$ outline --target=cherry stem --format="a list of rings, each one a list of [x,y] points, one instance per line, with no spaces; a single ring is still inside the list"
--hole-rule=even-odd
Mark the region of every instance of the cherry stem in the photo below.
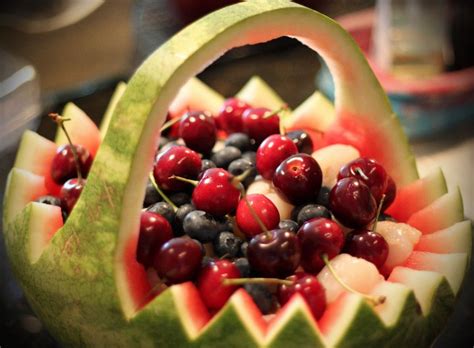
[[[283,104],[280,108],[273,111],[263,116],[263,119],[266,119],[276,115],[281,112],[288,109],[288,104]]]
[[[191,184],[194,186],[197,186],[198,182],[197,180],[194,180],[179,176],[173,175],[172,175],[167,179],[174,179]]]
[[[378,207],[374,223],[372,228],[372,232],[373,230],[375,233],[376,229],[378,220],[381,213],[381,210],[386,196],[387,195],[383,194]]]
[[[240,190],[242,198],[245,202],[250,211],[250,212],[252,216],[259,226],[263,233],[267,234],[268,236],[269,232],[268,230],[248,200],[246,194],[244,187],[241,184],[240,186]]]
[[[322,254],[321,257],[325,264],[328,268],[330,272],[339,284],[348,291],[352,293],[357,294],[363,297],[375,306],[376,306],[385,302],[386,298],[385,296],[381,296],[377,297],[364,294],[354,289],[348,285],[339,277],[337,273],[332,266],[328,259],[328,258],[327,254]]]
[[[159,187],[156,182],[152,173],[149,174],[149,179],[156,190],[163,199],[176,211],[178,209],[177,207],[167,196]]]
[[[181,117],[176,117],[172,118],[163,124],[163,125],[160,129],[160,133],[166,130],[172,126],[179,121],[180,121],[183,116],[179,116]]]
[[[230,279],[223,279],[222,282],[223,285],[233,285],[254,284],[269,284],[288,285],[292,285],[294,281],[280,279],[278,278],[234,278]]]
[[[72,151],[75,165],[77,173],[78,180],[82,182],[82,175],[80,165],[79,157],[77,153],[76,148],[73,144],[71,139],[64,125],[64,122],[69,121],[70,121],[70,118],[65,118],[57,113],[49,113],[49,117],[62,129],[67,139]]]
[[[354,172],[361,176],[365,181],[369,180],[369,179],[366,174],[365,174],[361,168],[357,167],[354,170]]]
[[[233,176],[231,180],[231,184],[236,188],[240,190],[241,190],[241,182],[243,181],[252,173],[253,169],[254,168],[250,168],[246,170],[241,174],[237,176]]]
[[[279,131],[280,135],[284,136],[285,134],[286,136],[286,129],[284,125],[283,126],[283,121],[282,123],[280,119],[279,126]]]

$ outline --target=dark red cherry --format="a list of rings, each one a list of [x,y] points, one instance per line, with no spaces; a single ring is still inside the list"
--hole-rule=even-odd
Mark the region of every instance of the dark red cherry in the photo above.
[[[172,227],[166,218],[159,214],[147,211],[143,211],[141,214],[140,223],[140,229],[137,250],[137,261],[144,265],[147,268],[152,266],[155,253],[160,249],[163,244],[173,238]]]
[[[235,133],[243,131],[242,113],[251,106],[238,98],[230,98],[225,100],[223,105],[219,112],[216,120],[217,122],[218,128],[228,133]]]
[[[198,277],[197,286],[204,304],[210,309],[217,310],[223,307],[235,290],[237,290],[239,286],[235,285],[222,285],[223,280],[228,279],[238,278],[241,276],[239,270],[235,264],[230,261],[225,259],[211,261],[202,268]]]
[[[329,260],[340,253],[344,243],[344,234],[340,226],[332,220],[318,217],[307,221],[302,225],[297,234],[298,239],[301,247],[301,265],[306,272],[316,274],[326,265],[320,256],[327,253]]]
[[[61,185],[70,179],[77,177],[77,171],[73,152],[71,146],[68,144],[59,147],[51,163],[51,176],[56,183]],[[93,159],[88,150],[80,145],[74,145],[79,161],[79,165],[82,177],[86,178],[91,166]]]
[[[338,180],[352,176],[357,178],[367,185],[376,201],[377,206],[385,192],[387,185],[387,178],[388,176],[384,168],[378,162],[373,159],[362,157],[354,160],[348,163],[341,168],[338,174]]]
[[[76,203],[87,181],[84,179],[81,180],[77,178],[67,180],[61,188],[59,196],[60,197],[62,206],[65,211],[66,211],[69,215]]]
[[[295,130],[287,133],[286,136],[288,136],[294,142],[298,149],[298,152],[302,153],[311,154],[312,154],[313,150],[313,144],[312,140],[310,136],[306,131],[302,130]]]
[[[375,200],[371,193],[369,187],[356,177],[352,176],[339,180],[332,189],[329,196],[329,205],[331,211],[338,221],[339,221],[347,227],[356,228],[361,228],[369,224],[375,218],[377,210],[377,205]]]
[[[267,277],[285,278],[293,273],[299,265],[301,252],[299,242],[295,234],[289,231],[281,229],[275,229],[270,231],[256,235],[250,241],[247,248],[247,255],[249,263],[254,270],[261,275]]]
[[[250,194],[246,196],[248,202],[267,229],[270,230],[276,228],[280,221],[280,216],[278,210],[272,201],[262,194]],[[245,199],[241,199],[239,202],[236,213],[236,222],[240,230],[248,237],[254,236],[263,232],[259,224],[255,219],[249,208]]]
[[[185,237],[180,237],[178,238],[174,238],[163,244],[154,257],[153,266],[162,280],[170,284],[176,284],[194,279],[200,268],[203,256],[202,245],[195,240]]]
[[[396,185],[394,181],[391,176],[387,175],[387,186],[385,192],[385,197],[382,206],[382,212],[384,211],[392,204],[396,197],[396,192],[397,190]]]
[[[204,154],[209,154],[214,146],[217,138],[217,131],[213,115],[200,111],[192,111],[185,114],[180,121],[180,135],[187,147],[197,152]]]
[[[296,146],[289,137],[278,134],[273,134],[266,138],[259,146],[256,155],[256,166],[257,170],[264,178],[269,180],[273,177],[275,170],[280,163],[292,155],[296,154],[298,150]]]
[[[353,256],[361,258],[373,263],[380,271],[388,256],[389,249],[388,245],[383,236],[376,232],[364,229],[353,231],[347,235],[344,251]]]
[[[281,306],[285,305],[291,298],[294,294],[299,293],[304,298],[310,309],[315,319],[317,320],[321,318],[326,308],[326,299],[325,290],[321,284],[315,276],[302,273],[298,273],[288,278],[294,282],[292,285],[280,285],[277,294],[278,300]]]
[[[240,190],[235,187],[233,181],[233,176],[225,170],[221,168],[212,168],[205,171],[194,190],[192,196],[192,201],[197,210],[202,210],[217,217],[220,217],[233,212],[234,212],[238,205],[240,194]]]
[[[275,112],[267,108],[259,108],[249,108],[244,111],[242,115],[243,127],[245,133],[249,135],[250,138],[254,139],[257,144],[259,144],[270,135],[280,133],[279,125],[280,119],[277,114],[270,116],[268,116]]]
[[[292,156],[283,161],[277,168],[273,176],[273,183],[278,192],[282,194],[289,202],[296,205],[315,200],[321,188],[322,182],[322,172],[320,166],[314,158],[307,154],[300,153]]]
[[[174,175],[191,179],[196,179],[201,169],[201,158],[196,152],[184,146],[172,146],[158,154],[154,168],[153,174],[156,182],[159,187],[165,190],[176,191],[183,191],[189,184],[170,177]]]

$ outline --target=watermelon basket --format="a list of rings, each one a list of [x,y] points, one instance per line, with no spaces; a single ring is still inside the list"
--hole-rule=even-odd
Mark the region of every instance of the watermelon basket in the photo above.
[[[357,45],[342,27],[324,15],[286,0],[253,0],[226,7],[199,20],[181,31],[150,55],[127,82],[119,84],[99,128],[72,102],[66,105],[62,115],[70,119],[67,124],[74,142],[85,147],[94,158],[85,186],[76,204],[64,222],[60,206],[37,202],[38,197],[60,192],[61,188],[51,177],[50,166],[59,146],[67,143],[66,135],[59,129],[54,142],[28,130],[23,136],[6,187],[3,216],[5,243],[12,268],[31,307],[55,339],[65,346],[248,347],[361,347],[430,346],[445,325],[462,285],[471,252],[471,222],[465,221],[460,191],[448,192],[442,171],[419,179],[413,154],[386,95]],[[398,187],[396,199],[386,212],[415,231],[416,241],[408,247],[409,252],[382,277],[377,271],[373,281],[359,281],[367,295],[382,297],[386,300],[375,305],[360,294],[340,289],[337,296],[328,290],[329,303],[321,318],[316,320],[304,298],[297,293],[273,315],[264,317],[250,295],[241,288],[234,292],[222,309],[210,312],[205,305],[196,284],[190,281],[170,286],[157,294],[144,267],[138,262],[136,254],[145,189],[167,113],[179,115],[188,110],[206,110],[217,114],[225,98],[194,77],[228,50],[244,45],[265,42],[282,36],[295,38],[321,55],[331,72],[335,83],[335,102],[334,106],[317,92],[281,120],[287,129],[305,129],[312,138],[316,149],[350,147],[360,156],[374,158],[382,165]],[[264,106],[274,110],[284,103],[261,79],[254,77],[242,88],[237,97],[252,105]],[[357,259],[342,253],[338,259]]]
[[[394,110],[399,117],[406,133],[410,139],[418,139],[430,137],[455,129],[473,120],[474,115],[474,68],[468,68],[457,71],[443,73],[431,78],[416,80],[401,80],[377,66],[368,53],[371,47],[371,34],[375,16],[374,10],[370,9],[349,14],[338,18],[338,22],[351,34],[364,52],[371,67],[387,93]],[[319,89],[332,100],[334,99],[334,87],[332,78],[325,64],[316,77],[316,83]]]

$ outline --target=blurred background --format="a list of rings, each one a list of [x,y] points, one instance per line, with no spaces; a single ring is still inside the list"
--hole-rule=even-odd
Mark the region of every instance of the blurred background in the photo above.
[[[48,112],[61,110],[66,101],[73,101],[99,123],[117,82],[127,79],[142,60],[164,41],[188,23],[219,7],[238,2],[231,0],[17,0],[2,0],[0,8],[0,199],[3,194],[6,176],[12,165],[19,137],[25,128],[38,129],[41,134],[51,137],[55,128],[44,117]],[[463,192],[466,217],[474,217],[474,0],[307,0],[299,2],[337,19],[354,37],[366,54],[373,69],[386,90],[415,150],[422,175],[439,166],[443,167],[451,190],[458,184]],[[278,39],[269,43],[232,50],[198,76],[224,96],[232,96],[252,75],[259,74],[294,108],[317,88],[333,99],[332,80],[325,66],[313,52],[291,39]],[[0,346],[50,347],[56,345],[29,309],[10,273],[0,232]],[[472,327],[474,320],[474,286],[471,266],[470,277],[448,327],[434,347],[471,347],[474,342]]]

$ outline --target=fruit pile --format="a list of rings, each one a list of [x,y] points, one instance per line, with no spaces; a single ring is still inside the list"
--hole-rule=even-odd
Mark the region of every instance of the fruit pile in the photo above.
[[[76,106],[68,104],[62,116],[52,115],[60,127],[54,143],[31,131],[24,134],[7,184],[4,209],[5,242],[12,267],[33,309],[55,338],[66,346],[157,346],[164,347],[209,346],[276,347],[301,346],[331,347],[348,346],[429,346],[445,323],[461,286],[471,250],[471,224],[464,220],[460,191],[448,192],[441,170],[418,180],[414,158],[385,95],[366,62],[348,34],[327,17],[287,0],[252,0],[220,10],[187,27],[149,57],[126,84],[118,86],[100,129]],[[283,35],[294,37],[320,53],[332,72],[337,92],[334,106],[316,92],[292,112],[283,108],[284,102],[259,79],[252,79],[233,99],[227,100],[192,76],[228,49],[248,43],[264,42]]]

